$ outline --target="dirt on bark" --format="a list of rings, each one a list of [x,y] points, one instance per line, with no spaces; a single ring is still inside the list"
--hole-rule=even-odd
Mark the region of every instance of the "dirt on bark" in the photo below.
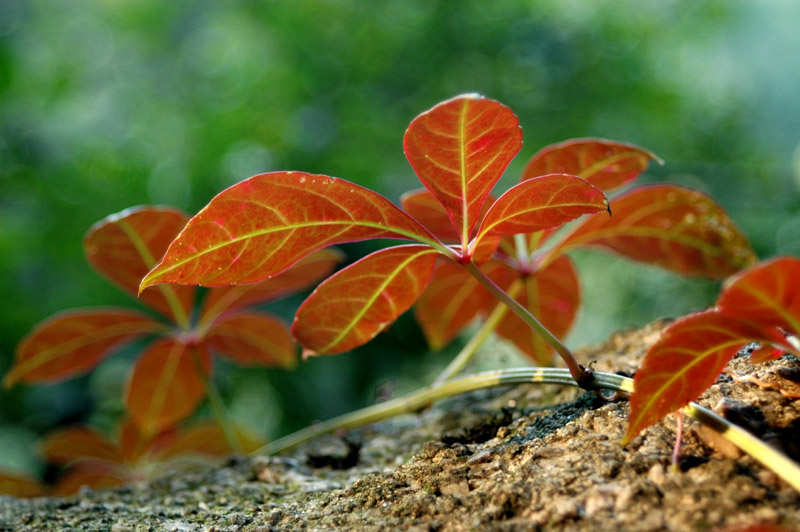
[[[675,419],[671,417],[646,430],[625,448],[619,444],[627,424],[628,403],[603,401],[592,394],[538,385],[524,385],[477,392],[450,399],[418,414],[403,416],[336,436],[324,437],[290,454],[276,457],[232,458],[222,466],[168,475],[145,484],[110,490],[87,490],[71,498],[16,499],[0,496],[0,530],[222,531],[377,530],[439,531],[588,530],[718,530],[757,523],[782,525],[788,529],[800,528],[800,495],[770,471],[696,423],[688,422],[679,471],[671,469],[670,460],[675,437]],[[739,356],[699,403],[721,409],[728,417],[800,460],[800,403],[787,395],[798,391],[800,361],[786,357],[755,367]],[[665,325],[661,321],[644,328],[615,334],[607,344],[579,353],[584,363],[594,360],[596,370],[631,374]]]

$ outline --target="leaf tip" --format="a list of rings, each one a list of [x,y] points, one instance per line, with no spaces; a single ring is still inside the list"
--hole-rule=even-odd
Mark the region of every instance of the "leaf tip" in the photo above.
[[[18,378],[13,369],[7,373],[4,377],[2,381],[2,388],[7,390],[13,387],[17,382]]]
[[[312,357],[317,356],[320,354],[319,353],[311,349],[305,348],[302,350],[302,354],[301,356],[303,361],[305,361],[309,358]]]
[[[625,446],[631,442],[638,434],[638,431],[633,431],[629,428],[625,434],[620,441],[620,446]]]

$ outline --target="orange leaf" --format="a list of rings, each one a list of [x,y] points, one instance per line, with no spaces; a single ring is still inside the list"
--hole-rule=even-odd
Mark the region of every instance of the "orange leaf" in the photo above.
[[[607,191],[635,180],[646,168],[652,159],[662,164],[661,160],[654,154],[642,148],[632,145],[614,141],[586,138],[588,139],[575,139],[545,147],[532,157],[523,171],[521,181],[552,173],[563,173],[577,175],[603,191]]]
[[[332,354],[350,350],[367,342],[394,322],[400,314],[408,310],[425,288],[432,274],[438,252],[427,246],[409,245],[394,247],[378,251],[341,270],[322,283],[298,309],[292,329],[292,333],[297,342],[305,348],[304,356],[320,354]]]
[[[93,459],[79,462],[70,468],[58,482],[53,489],[53,494],[57,496],[69,496],[78,493],[83,485],[96,489],[119,487],[134,480],[129,469],[124,465]]]
[[[209,355],[194,347],[169,338],[160,340],[150,347],[138,360],[131,375],[125,395],[126,406],[131,416],[145,436],[154,434],[188,417],[196,408],[205,395],[204,376],[199,375],[194,357],[199,357],[207,376],[211,372],[211,361]]]
[[[422,183],[444,207],[463,246],[467,244],[470,235],[477,221],[483,204],[493,187],[521,147],[522,135],[517,118],[509,108],[497,102],[474,95],[463,95],[439,104],[414,119],[404,135],[404,150],[408,159]]]
[[[659,340],[648,350],[634,379],[634,391],[630,400],[631,408],[628,431],[623,439],[623,444],[632,440],[640,431],[669,414],[682,408],[697,398],[714,383],[726,365],[742,346],[754,341],[769,341],[762,328],[756,324],[726,316],[717,310],[713,309],[692,315],[676,321],[665,330]]]
[[[561,256],[545,268],[520,279],[524,286],[514,298],[531,312],[549,330],[558,338],[563,338],[570,330],[580,304],[580,288],[575,268],[567,256]],[[513,313],[508,313],[497,326],[497,333],[508,340],[539,365],[546,366],[551,364],[553,351],[546,341]]]
[[[129,417],[122,421],[118,428],[118,433],[119,449],[124,463],[132,465],[138,464],[143,456],[151,452],[155,441],[159,439],[175,433],[177,429],[173,426],[169,427],[157,434],[144,434],[134,420]]]
[[[597,246],[606,248],[635,260],[656,265],[684,275],[700,275],[719,279],[724,278],[752,264],[756,258],[746,239],[722,208],[706,195],[696,191],[672,185],[655,185],[636,188],[612,200],[611,205],[613,216],[596,215],[584,221],[554,250],[552,256],[578,246]]]
[[[603,193],[584,180],[574,176],[565,174],[553,174],[527,180],[513,187],[495,201],[484,218],[474,240],[478,242],[486,236],[497,236],[530,233],[559,226],[584,214],[601,212],[608,210],[608,203]]]
[[[314,251],[334,244],[376,238],[394,238],[414,240],[435,245],[439,242],[412,218],[379,194],[341,179],[298,172],[276,172],[254,176],[223,191],[192,219],[172,244],[159,264],[143,279],[140,289],[162,283],[199,284],[209,286],[257,282],[280,273]]]
[[[800,336],[800,259],[788,257],[780,257],[757,265],[727,280],[717,303],[721,311],[728,315],[754,322],[766,327],[777,327],[794,336]]]
[[[24,474],[7,472],[0,472],[0,494],[9,495],[22,498],[37,497],[45,495],[45,490],[41,483],[34,478]]]
[[[90,371],[114,350],[138,337],[163,330],[165,326],[140,313],[113,308],[96,308],[62,312],[55,315],[37,325],[17,346],[14,364],[3,380],[4,387],[9,387],[18,382],[30,383],[62,380]]]
[[[211,422],[200,422],[171,433],[163,438],[159,438],[154,447],[153,459],[159,461],[171,460],[182,457],[194,455],[209,456],[226,456],[233,453],[225,437],[224,433],[217,423]],[[243,428],[236,426],[236,433],[245,453],[249,453],[258,449],[263,446],[264,442]]]
[[[295,364],[297,351],[287,327],[279,320],[266,314],[253,312],[225,313],[219,318],[205,339],[205,346],[240,365],[251,366],[275,366],[290,367]]]
[[[450,262],[442,262],[436,268],[429,284],[416,303],[415,308],[415,316],[431,348],[437,351],[445,346],[485,308],[491,308],[498,303],[496,298],[462,267]],[[480,267],[490,278],[501,287],[505,287],[513,280],[514,272],[506,266],[496,262],[490,262]]]
[[[87,259],[93,267],[127,293],[136,297],[141,280],[163,255],[172,241],[188,221],[187,215],[175,209],[163,207],[136,207],[109,216],[94,225],[84,238],[84,248]],[[188,287],[172,287],[164,286],[143,291],[139,296],[142,302],[165,315],[181,326],[186,326],[193,307],[196,289]]]
[[[210,323],[224,311],[231,308],[255,305],[279,299],[312,286],[318,281],[331,273],[335,267],[343,258],[343,253],[333,248],[319,250],[306,257],[290,268],[282,273],[258,283],[227,286],[214,288],[209,291],[204,301],[200,319],[201,323]]]
[[[65,465],[81,459],[92,458],[121,463],[123,459],[117,447],[113,444],[102,434],[95,430],[88,427],[71,427],[53,431],[46,436],[41,443],[44,456],[51,462],[60,465]]]

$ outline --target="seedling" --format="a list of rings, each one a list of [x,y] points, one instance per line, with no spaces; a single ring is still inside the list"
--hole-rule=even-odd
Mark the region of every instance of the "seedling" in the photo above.
[[[14,363],[2,382],[7,388],[19,382],[30,383],[54,382],[89,372],[112,353],[133,340],[146,336],[157,337],[137,360],[124,395],[125,408],[140,432],[150,437],[172,427],[192,414],[202,399],[208,395],[233,448],[241,451],[212,381],[211,353],[216,353],[240,365],[290,367],[296,362],[296,348],[285,325],[277,317],[247,309],[253,305],[274,300],[303,289],[329,273],[340,259],[340,254],[333,250],[324,250],[307,257],[282,275],[257,284],[213,289],[206,294],[195,321],[193,317],[197,288],[182,286],[163,286],[141,292],[140,300],[168,321],[162,321],[142,312],[110,307],[71,310],[57,314],[36,326],[18,345]],[[140,279],[155,263],[188,220],[186,215],[174,209],[159,207],[139,207],[109,216],[90,229],[83,242],[89,263],[124,291],[136,295]]]
[[[111,438],[89,427],[70,427],[57,430],[47,435],[41,443],[44,456],[52,463],[64,467],[66,471],[49,493],[56,495],[69,495],[77,492],[83,484],[98,488],[113,487],[143,481],[169,471],[191,468],[231,454],[234,450],[229,446],[219,424],[215,422],[196,422],[184,427],[173,426],[156,435],[143,434],[135,423],[126,418],[119,426],[115,437]],[[244,452],[255,450],[261,445],[258,439],[237,427],[237,438]]]
[[[634,391],[631,379],[593,373],[580,365],[572,354],[536,316],[554,319],[558,312],[542,310],[548,276],[569,280],[552,290],[566,315],[559,332],[568,328],[577,303],[573,267],[562,253],[579,245],[601,246],[630,257],[681,272],[723,278],[755,262],[749,245],[724,212],[705,195],[679,187],[656,186],[628,192],[613,205],[619,217],[613,221],[594,214],[609,208],[602,188],[610,189],[633,180],[653,156],[642,149],[607,141],[584,140],[544,149],[527,166],[522,182],[492,201],[488,193],[522,145],[519,125],[511,110],[496,102],[467,94],[442,103],[415,119],[404,134],[405,154],[426,189],[403,198],[404,211],[376,193],[341,179],[298,172],[278,172],[254,176],[220,193],[188,223],[157,266],[144,277],[140,289],[163,283],[218,285],[253,282],[276,275],[306,255],[331,244],[376,238],[410,239],[417,244],[392,247],[375,252],[325,280],[298,309],[291,333],[304,348],[304,356],[339,353],[366,343],[415,303],[435,277],[418,315],[432,345],[443,345],[490,302],[477,289],[478,283],[501,302],[563,359],[571,379],[558,370],[510,370],[449,381],[400,399],[337,418],[266,446],[267,453],[283,449],[324,431],[361,424],[420,407],[440,397],[482,387],[520,380],[571,383],[587,389],[606,388],[628,393]],[[515,326],[508,325],[503,333],[539,362],[548,362],[547,349],[538,341],[520,340]],[[554,229],[584,214],[596,215],[552,245]],[[687,413],[717,427],[730,427],[725,421],[693,403]],[[457,301],[479,300],[479,304],[457,304],[444,313],[455,292]],[[504,319],[493,312],[487,322],[492,328]],[[736,436],[744,447],[753,444],[746,436]],[[544,252],[539,247],[546,242],[551,246]],[[469,283],[464,271],[476,280]]]

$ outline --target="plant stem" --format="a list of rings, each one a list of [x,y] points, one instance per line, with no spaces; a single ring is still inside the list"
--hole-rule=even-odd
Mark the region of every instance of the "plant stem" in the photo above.
[[[212,409],[227,442],[233,453],[240,455],[244,455],[244,450],[238,437],[233,423],[225,407],[220,393],[209,374],[205,371],[197,349],[192,349],[192,356],[196,369],[202,381]]]
[[[771,470],[800,492],[800,466],[784,454],[773,447],[766,444],[754,435],[740,427],[729,422],[712,411],[695,403],[691,403],[682,410],[685,414],[714,430],[766,467]]]
[[[498,304],[484,321],[477,332],[461,350],[448,366],[437,376],[432,385],[438,385],[450,379],[464,369],[474,356],[480,347],[494,330],[507,313],[510,308],[503,304]],[[522,283],[518,278],[509,288],[507,292],[511,297],[515,297],[522,287]]]
[[[440,385],[422,389],[400,398],[378,404],[313,425],[274,441],[250,454],[272,455],[292,448],[321,435],[343,429],[349,429],[386,419],[400,414],[415,412],[435,401],[458,394],[496,386],[529,383],[541,383],[577,386],[576,382],[565,368],[517,368],[485,372],[448,381]],[[683,409],[683,413],[718,432],[742,450],[770,469],[800,492],[800,466],[778,450],[766,444],[755,436],[696,403],[691,403]],[[594,372],[590,388],[594,390],[612,390],[625,395],[633,393],[633,379],[602,372]]]
[[[506,292],[498,286],[473,263],[471,262],[466,265],[467,270],[494,295],[536,332],[558,353],[567,366],[571,375],[581,388],[592,389],[592,372],[587,370],[578,363],[573,353],[534,316],[529,311]]]

